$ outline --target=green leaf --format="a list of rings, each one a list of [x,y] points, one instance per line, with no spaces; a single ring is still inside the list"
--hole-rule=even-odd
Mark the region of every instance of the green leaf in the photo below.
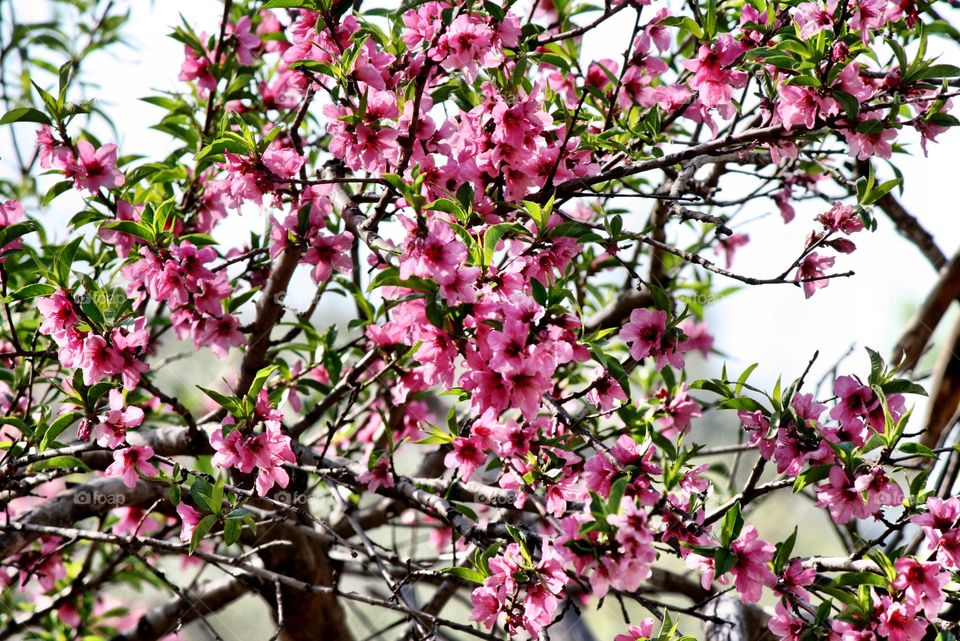
[[[850,586],[871,585],[879,587],[886,588],[888,584],[887,578],[871,572],[846,572],[837,576],[830,582],[829,586],[835,588]]]
[[[55,421],[48,426],[44,433],[39,447],[40,451],[46,450],[51,442],[55,442],[58,436],[64,431],[75,421],[82,416],[77,412],[68,412],[57,417]]]
[[[606,508],[607,514],[615,514],[619,513],[620,505],[629,481],[628,477],[623,476],[619,478],[612,484]]]
[[[727,512],[724,517],[721,529],[721,546],[728,547],[739,535],[744,523],[742,515],[740,503],[736,502]]]
[[[704,15],[704,26],[705,34],[708,39],[712,39],[716,33],[717,21],[717,0],[708,0],[705,14]]]
[[[156,235],[152,229],[142,223],[123,220],[125,221],[117,221],[109,223],[103,226],[104,229],[118,231],[122,233],[134,236],[152,244],[156,239]]]
[[[774,573],[779,576],[790,560],[791,556],[797,537],[798,528],[795,526],[792,534],[784,541],[776,545],[776,552],[773,563]]]
[[[229,411],[232,415],[237,416],[241,414],[241,410],[240,405],[236,398],[200,386],[196,386],[202,391],[221,406]]]
[[[793,488],[794,493],[799,492],[809,485],[814,484],[824,479],[829,475],[829,471],[834,466],[828,465],[823,465],[811,468],[798,475],[795,481]]]
[[[45,124],[51,124],[50,118],[44,113],[34,108],[26,107],[14,109],[6,113],[0,120],[0,125],[18,122],[31,122]]]
[[[239,540],[242,530],[242,521],[237,519],[229,519],[225,521],[224,528],[224,541],[227,546],[231,546]]]
[[[86,471],[90,468],[79,458],[71,456],[57,456],[49,459],[38,461],[28,466],[31,472],[50,469],[62,469],[79,468]]]
[[[898,451],[912,455],[933,458],[937,458],[936,452],[930,448],[920,443],[912,442],[904,442],[898,447]]]
[[[50,285],[41,283],[34,283],[21,288],[5,297],[1,302],[6,303],[21,300],[27,300],[43,296],[47,296],[55,292],[56,288]]]
[[[14,223],[0,229],[0,250],[9,244],[25,235],[33,232],[39,229],[39,225],[36,221],[30,220],[26,220],[20,222]]]
[[[71,180],[65,180],[57,183],[50,188],[41,200],[41,205],[45,207],[60,195],[72,188],[75,183]]]
[[[213,515],[207,515],[196,525],[189,545],[189,553],[192,555],[202,540],[209,532],[212,527],[217,521],[217,517]]]
[[[277,365],[270,365],[259,370],[254,378],[246,395],[250,400],[255,402],[257,397],[271,374],[277,369]]]
[[[55,273],[60,285],[65,288],[69,286],[69,280],[70,272],[78,250],[83,238],[78,237],[60,249],[54,261]]]
[[[931,79],[951,78],[960,76],[960,67],[948,64],[935,64],[928,67],[920,69],[914,73],[910,74],[910,77],[903,80],[909,82]]]
[[[906,379],[894,379],[880,385],[881,390],[887,395],[901,393],[915,394],[925,396],[927,396],[927,391],[919,384]]]
[[[506,233],[518,226],[513,223],[500,223],[492,225],[484,232],[483,243],[483,265],[490,265],[499,242]]]
[[[476,570],[464,567],[452,567],[443,569],[442,572],[474,583],[481,584],[483,583],[486,577],[484,574]]]
[[[871,369],[868,381],[871,385],[876,384],[880,384],[884,370],[884,362],[882,356],[877,352],[868,347],[865,347],[870,359]]]

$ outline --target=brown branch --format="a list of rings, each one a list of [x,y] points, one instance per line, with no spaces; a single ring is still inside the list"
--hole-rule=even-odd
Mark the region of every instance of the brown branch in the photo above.
[[[893,350],[891,363],[906,371],[915,368],[924,349],[940,321],[952,302],[960,296],[960,251],[943,268],[936,283],[910,322]]]
[[[118,506],[146,506],[163,496],[163,485],[142,481],[137,483],[134,488],[127,488],[119,478],[102,478],[62,492],[29,511],[10,525],[59,527],[69,525],[90,517],[103,515]],[[39,534],[34,530],[8,528],[6,534],[0,535],[0,560],[8,558],[38,538]]]

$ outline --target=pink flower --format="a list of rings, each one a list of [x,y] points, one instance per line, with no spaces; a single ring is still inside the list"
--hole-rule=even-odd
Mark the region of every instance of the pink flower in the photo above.
[[[234,24],[228,23],[226,27],[226,33],[232,35],[236,44],[236,57],[239,64],[244,66],[248,66],[252,65],[254,61],[253,52],[260,44],[260,38],[251,31],[251,20],[249,16],[243,16]]]
[[[804,568],[801,559],[793,559],[788,566],[784,569],[778,585],[775,590],[778,594],[785,595],[790,595],[805,602],[809,601],[809,593],[803,588],[813,584],[818,574],[814,568]]]
[[[106,476],[120,477],[124,485],[130,488],[135,487],[140,474],[147,477],[151,477],[157,474],[156,468],[148,461],[154,454],[153,448],[149,446],[131,446],[114,452],[114,461],[105,471]]]
[[[184,60],[181,67],[178,79],[186,82],[197,80],[198,93],[203,97],[216,88],[217,80],[210,71],[210,60],[213,56],[203,52],[198,52],[189,45],[184,45]],[[200,39],[205,39],[202,33]]]
[[[107,413],[99,416],[99,421],[94,430],[94,436],[98,444],[102,447],[116,448],[124,442],[127,429],[138,426],[143,422],[144,414],[140,408],[132,406],[124,407],[123,393],[116,389],[111,389],[109,393],[109,408]]]
[[[619,335],[621,339],[629,344],[631,357],[639,361],[658,352],[660,348],[666,329],[667,313],[662,310],[640,308],[632,310],[629,322],[622,328]]]
[[[951,581],[949,573],[943,571],[940,565],[936,563],[921,562],[909,557],[905,557],[897,560],[894,565],[898,575],[891,585],[895,588],[904,591],[906,603],[916,609],[924,612],[928,620],[932,620],[937,617],[946,597],[942,588]]]
[[[9,200],[5,202],[0,202],[0,229],[20,221],[24,218],[24,213],[20,202],[16,200]],[[4,246],[0,248],[0,264],[6,259],[5,254],[11,251],[22,247],[22,239],[17,239],[8,243]]]
[[[609,410],[616,406],[618,401],[625,403],[628,399],[620,383],[608,372],[601,367],[597,367],[593,372],[594,380],[591,384],[588,392],[586,398],[589,402],[598,407],[603,411]]]
[[[654,634],[653,630],[654,626],[654,621],[648,618],[641,621],[639,625],[630,626],[627,633],[623,634],[619,634],[614,637],[614,641],[641,641],[652,638]]]
[[[854,487],[861,495],[865,496],[866,504],[864,510],[867,515],[875,515],[883,506],[899,506],[904,498],[903,492],[897,484],[889,479],[883,469],[879,466],[874,466],[866,473],[857,475],[854,482]]]
[[[147,513],[145,509],[138,507],[120,507],[115,510],[119,517],[119,521],[113,525],[111,532],[117,536],[148,535],[158,531],[161,527],[156,519],[147,517]]]
[[[680,434],[684,434],[689,431],[692,418],[699,417],[701,413],[701,408],[688,394],[688,386],[682,383],[672,395],[667,388],[661,388],[655,396],[663,402],[662,410],[664,414],[658,421],[662,435],[671,440]]]
[[[498,593],[495,589],[486,586],[482,586],[477,588],[472,592],[471,597],[472,611],[469,620],[478,622],[490,629],[495,625],[499,614],[501,605]]]
[[[73,152],[66,146],[57,141],[53,135],[49,125],[43,125],[36,130],[36,134],[39,158],[41,168],[45,169],[49,169],[54,166],[61,168],[65,168],[68,164],[73,162]]]
[[[877,632],[885,637],[889,641],[918,641],[924,637],[928,625],[916,617],[912,608],[902,603],[897,602],[886,596],[881,598],[879,606],[880,610],[879,623],[877,627]]]
[[[487,454],[484,448],[484,443],[476,436],[469,437],[456,437],[453,442],[453,450],[447,453],[443,462],[449,469],[458,469],[460,478],[464,480],[470,480],[476,469],[486,464]]]
[[[834,466],[829,471],[827,484],[819,486],[817,494],[817,507],[827,507],[834,521],[842,525],[847,523],[855,516],[862,518],[866,517],[863,501],[853,482],[841,466]]]
[[[774,546],[758,538],[758,534],[754,525],[747,525],[738,539],[732,542],[731,551],[736,557],[736,562],[730,570],[734,577],[734,585],[745,603],[757,603],[760,599],[763,586],[774,587],[778,580],[768,565],[777,550]]]
[[[357,477],[357,481],[366,485],[371,492],[376,492],[379,487],[390,488],[394,486],[394,478],[389,456],[381,455],[373,466],[366,472]]]
[[[955,532],[960,518],[960,497],[952,497],[945,500],[935,496],[930,496],[926,502],[927,512],[913,516],[910,520],[913,524],[920,526],[925,534],[930,549],[938,549],[945,540],[945,535],[950,532]]]
[[[725,265],[727,269],[731,268],[736,250],[749,243],[749,235],[740,233],[736,233],[729,236],[721,237],[718,240],[716,252],[724,256]]]
[[[806,625],[804,621],[791,613],[780,600],[775,607],[775,616],[770,619],[768,623],[769,630],[784,641],[800,641],[803,636],[806,629]]]
[[[696,59],[684,61],[683,66],[695,74],[690,81],[690,86],[698,91],[700,100],[705,107],[717,107],[729,105],[732,99],[733,90],[744,86],[747,78],[745,72],[731,71],[728,67],[734,63],[744,51],[744,45],[735,41],[727,33],[719,37],[719,43],[715,48],[705,45],[701,45]]]
[[[239,430],[234,429],[225,438],[221,427],[211,433],[209,440],[215,452],[211,460],[212,464],[218,467],[227,469],[232,468],[237,466],[240,460],[240,454],[243,440]],[[232,417],[228,419],[231,424],[233,422]],[[223,422],[226,426],[227,421]]]
[[[194,530],[196,526],[202,519],[202,514],[192,507],[182,502],[177,505],[176,511],[182,521],[181,531],[179,536],[181,541],[186,544],[191,542]]]
[[[800,38],[806,40],[811,38],[818,33],[822,31],[833,27],[833,21],[831,13],[822,8],[819,3],[813,2],[802,2],[797,8],[794,14],[794,19],[800,27]]]
[[[882,158],[889,158],[893,155],[890,143],[897,135],[896,129],[888,128],[882,128],[878,133],[863,133],[849,129],[843,129],[842,132],[848,143],[850,155],[860,160],[867,160],[874,156]],[[872,122],[881,127],[880,121],[868,119],[863,122]]]
[[[807,129],[813,129],[818,116],[825,116],[837,113],[839,107],[837,102],[831,98],[821,96],[815,91],[808,87],[793,85],[781,85],[778,89],[779,101],[777,107],[777,114],[787,131],[796,126],[801,125]]]
[[[817,217],[817,221],[821,223],[826,230],[848,234],[856,233],[864,229],[863,220],[859,214],[852,207],[839,203],[835,203],[831,209]]]
[[[696,350],[700,352],[704,358],[708,357],[713,347],[714,337],[708,332],[707,322],[698,322],[692,318],[688,318],[678,325],[679,329],[683,332],[686,337],[682,344],[681,351],[685,352]]]
[[[77,186],[85,189],[94,194],[102,188],[112,189],[122,186],[125,182],[125,178],[117,167],[117,150],[115,144],[107,144],[95,150],[91,143],[85,140],[79,140],[76,145],[78,156],[77,160],[65,167],[65,172],[68,177],[73,178]]]
[[[346,233],[334,235],[317,235],[301,259],[305,263],[314,265],[311,275],[315,282],[320,283],[330,279],[334,271],[341,273],[348,273],[352,266],[350,251],[354,241],[351,235]]]
[[[814,294],[817,289],[824,288],[829,285],[829,279],[824,278],[825,274],[824,270],[833,266],[835,259],[832,257],[824,257],[815,252],[812,252],[806,256],[800,264],[796,272],[795,281],[802,284],[805,298],[809,298]]]
[[[83,380],[85,385],[92,385],[108,377],[120,372],[123,367],[123,360],[119,353],[112,346],[108,345],[105,339],[101,336],[91,333],[84,339],[83,344],[80,366],[83,371]]]

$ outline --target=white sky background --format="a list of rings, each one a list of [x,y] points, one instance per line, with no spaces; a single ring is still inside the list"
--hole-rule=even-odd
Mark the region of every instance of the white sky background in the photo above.
[[[853,255],[838,255],[835,271],[856,270],[854,278],[836,280],[806,301],[799,289],[788,285],[750,287],[710,307],[708,315],[719,349],[728,355],[732,372],[759,360],[756,381],[771,383],[782,372],[787,379],[798,375],[817,348],[821,354],[814,376],[827,369],[856,342],[858,349],[847,364],[863,375],[868,365],[861,346],[868,345],[887,355],[914,306],[924,297],[936,275],[918,250],[897,235],[889,221],[879,213],[880,228],[874,235],[863,232],[853,237],[859,248]],[[183,57],[182,45],[167,36],[182,14],[196,30],[214,33],[218,28],[222,4],[215,0],[167,0],[151,2],[131,1],[115,3],[132,11],[125,31],[130,48],[114,47],[111,54],[98,54],[85,65],[84,77],[101,88],[89,91],[118,122],[120,153],[158,156],[172,146],[166,135],[150,129],[163,112],[138,99],[158,91],[183,89],[177,77]],[[896,159],[905,176],[904,206],[932,232],[943,252],[951,256],[960,243],[960,227],[957,223],[956,162],[960,141],[955,131],[941,135],[941,144],[931,144],[929,159],[921,156],[917,136],[910,131],[900,136],[917,155]],[[785,226],[772,200],[762,200],[740,219],[770,214],[746,228],[753,242],[738,252],[733,271],[762,278],[779,274],[801,250],[806,235],[814,226],[813,218],[827,207],[820,201],[797,204],[797,219]],[[585,62],[606,57],[621,59],[633,20],[619,17],[589,35],[584,42]],[[251,229],[262,229],[262,216],[257,212],[247,212],[216,229],[215,236],[225,241],[242,245]],[[48,8],[45,2],[14,0],[21,20],[40,17]],[[77,210],[78,201],[62,195],[48,214],[64,221]],[[617,202],[632,208],[638,215],[625,218],[626,227],[639,226],[645,218],[649,202]],[[294,307],[305,307],[311,295],[308,279],[302,278],[292,297]],[[951,49],[941,61],[957,63],[956,49]],[[943,40],[931,39],[931,50],[944,49]],[[8,139],[3,135],[0,151],[8,150]]]

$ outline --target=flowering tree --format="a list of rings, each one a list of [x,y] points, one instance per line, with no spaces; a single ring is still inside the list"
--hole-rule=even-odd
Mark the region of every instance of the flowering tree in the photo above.
[[[893,158],[918,137],[922,147],[959,122],[948,113],[959,69],[928,54],[928,44],[960,38],[932,5],[905,0],[617,2],[407,2],[386,11],[343,0],[225,0],[220,25],[180,25],[171,36],[183,44],[180,91],[146,98],[163,112],[155,128],[175,142],[165,157],[96,138],[110,119],[82,83],[87,56],[121,40],[124,20],[109,1],[79,0],[52,22],[19,22],[12,2],[0,3],[0,71],[10,152],[0,214],[2,337],[0,493],[0,638],[147,640],[170,637],[191,621],[221,639],[207,615],[250,593],[267,602],[280,639],[547,638],[552,632],[590,639],[577,614],[596,607],[622,631],[616,641],[687,638],[953,639],[960,560],[960,497],[953,496],[960,463],[950,441],[957,401],[957,348],[944,350],[926,422],[908,420],[921,388],[910,375],[948,304],[960,295],[960,256],[948,259],[893,194],[901,185]],[[848,284],[856,248],[879,225],[893,225],[943,273],[890,360],[870,350],[870,372],[836,371],[820,385],[798,370],[766,390],[723,366],[704,318],[705,305],[737,287],[796,287],[798,299]],[[792,493],[829,516],[840,557],[761,537],[756,507]],[[735,272],[734,253],[750,239],[744,208],[764,202],[810,235],[766,275]],[[183,343],[239,363],[230,377],[203,383],[204,404],[170,385],[191,374],[170,348]],[[585,60],[581,40],[613,20],[630,27],[609,59]],[[735,418],[738,444],[708,447],[690,436],[692,423]],[[149,610],[118,600],[145,582],[169,593],[169,601]],[[72,191],[79,203],[65,231],[45,223],[45,211]],[[245,246],[230,246],[217,233],[245,215],[260,221]],[[308,310],[291,309],[285,298],[298,271],[316,288]],[[699,379],[685,369],[691,354],[717,362],[717,378]],[[339,325],[325,312],[338,297],[353,318]],[[794,203],[818,201],[816,219],[795,217]],[[369,633],[357,626],[371,613],[389,614]]]

